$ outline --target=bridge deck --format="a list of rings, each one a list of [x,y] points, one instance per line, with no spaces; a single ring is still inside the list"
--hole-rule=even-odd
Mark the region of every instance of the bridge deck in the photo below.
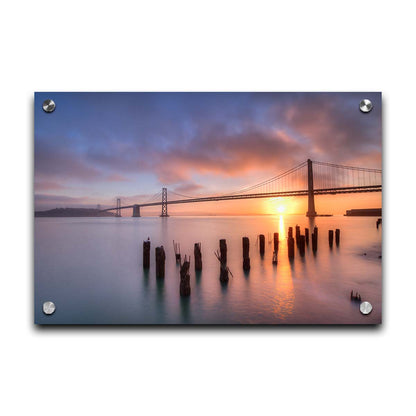
[[[284,197],[297,196],[304,196],[308,195],[308,190],[299,190],[297,191],[274,192],[264,193],[228,195],[184,199],[167,201],[167,204],[178,204],[217,201],[262,198]],[[373,185],[371,186],[362,186],[319,189],[314,189],[314,195],[337,194],[372,192],[382,192],[382,185]],[[126,209],[133,208],[133,206],[138,205],[139,207],[156,206],[162,205],[162,201],[155,202],[140,204],[135,204],[119,207],[119,209]],[[115,210],[118,208],[116,207],[100,210],[103,211],[108,211]]]

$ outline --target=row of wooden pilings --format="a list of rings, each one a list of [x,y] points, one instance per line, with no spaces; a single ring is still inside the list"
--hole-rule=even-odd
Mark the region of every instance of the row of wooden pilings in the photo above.
[[[295,230],[295,237],[293,237],[293,227],[289,227],[287,240],[288,250],[288,259],[293,260],[295,256],[295,243],[301,257],[305,257],[305,248],[309,243],[309,228],[304,228],[304,234],[301,234],[300,227],[296,225]],[[180,296],[189,296],[191,292],[189,271],[190,267],[190,257],[185,255],[183,263],[181,260],[180,248],[179,244],[174,242],[175,257],[176,262],[180,264]],[[228,283],[230,274],[232,274],[227,265],[227,245],[225,239],[219,239],[219,249],[214,253],[220,263],[220,282],[224,284]],[[156,278],[165,278],[165,263],[166,257],[164,247],[160,246],[155,248],[156,271]],[[242,237],[243,257],[243,270],[247,272],[251,268],[249,252],[250,244],[248,237]],[[202,271],[202,260],[201,243],[194,243],[195,271]],[[150,239],[143,242],[143,268],[148,270],[150,266]],[[279,245],[279,233],[273,233],[273,256],[272,260],[273,264],[277,264]],[[315,226],[311,235],[312,249],[313,253],[316,253],[318,248],[318,228]],[[260,255],[263,256],[265,252],[265,236],[261,233],[258,237]],[[334,230],[328,230],[328,237],[329,245],[332,249],[334,240]],[[335,243],[339,247],[340,239],[340,229],[335,229]]]
[[[288,248],[288,255],[289,259],[293,259],[295,255],[295,243],[302,258],[305,254],[305,248],[309,243],[309,228],[304,228],[304,234],[302,235],[299,226],[295,226],[295,237],[293,237],[293,227],[288,227],[288,236],[287,240]],[[249,245],[249,241],[248,237],[243,237],[243,269],[246,271],[250,270]],[[277,256],[279,248],[279,233],[273,233],[273,264],[277,264]],[[318,227],[315,226],[311,235],[312,246],[312,250],[315,254],[318,249]],[[261,233],[258,237],[260,255],[263,256],[265,252],[265,236]],[[329,230],[328,234],[329,245],[332,249],[334,238],[334,230]],[[335,242],[338,247],[340,243],[340,229],[335,229]]]
[[[287,241],[288,247],[288,255],[289,259],[293,259],[295,256],[295,243],[298,248],[300,256],[304,258],[305,252],[305,248],[309,243],[309,229],[305,228],[303,236],[300,230],[300,226],[295,226],[295,239],[293,236],[293,227],[289,227],[288,232],[288,237]],[[311,235],[312,247],[312,252],[316,253],[318,246],[318,228],[315,226]]]
[[[289,259],[293,259],[295,255],[295,242],[301,256],[302,258],[305,254],[305,246],[309,245],[309,229],[305,227],[304,235],[301,234],[300,227],[296,225],[295,230],[295,238],[293,238],[293,228],[289,226],[288,233],[288,255]],[[312,248],[312,252],[316,253],[318,249],[318,227],[315,226],[311,235]],[[334,247],[333,246],[334,236],[334,230],[328,230],[328,240],[330,248]],[[340,243],[340,229],[335,229],[335,242],[338,247]]]
[[[189,296],[191,292],[189,268],[190,270],[190,258],[185,255],[183,263],[181,260],[180,248],[179,244],[174,242],[175,258],[176,262],[180,264],[180,296]],[[166,254],[163,246],[155,247],[156,278],[165,278],[165,266]],[[151,243],[149,239],[143,242],[143,269],[150,269],[150,251]],[[195,270],[198,271],[202,270],[202,262],[201,243],[195,243],[194,248],[195,266]]]
[[[333,230],[329,230],[328,233],[329,246],[332,248],[333,247],[334,237],[334,232]],[[337,246],[339,246],[340,240],[340,231],[341,230],[337,229],[335,231],[335,242]]]

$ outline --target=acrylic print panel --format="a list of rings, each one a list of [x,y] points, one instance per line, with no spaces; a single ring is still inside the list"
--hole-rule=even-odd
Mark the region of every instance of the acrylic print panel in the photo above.
[[[45,93],[35,93],[35,235],[35,322],[40,324],[381,324],[381,227],[381,93]],[[360,107],[363,98],[370,101]]]

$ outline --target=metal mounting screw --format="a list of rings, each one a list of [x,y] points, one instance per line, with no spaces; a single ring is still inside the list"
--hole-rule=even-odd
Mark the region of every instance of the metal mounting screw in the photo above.
[[[50,301],[48,301],[43,303],[43,311],[46,315],[50,315],[54,313],[56,308],[54,303]]]
[[[366,113],[370,112],[372,110],[373,106],[372,102],[368,99],[363,99],[360,103],[360,108],[361,112]]]
[[[42,106],[44,111],[47,113],[50,113],[54,111],[56,106],[54,101],[50,99],[48,99],[44,101]]]
[[[373,308],[370,302],[365,301],[360,304],[360,311],[363,315],[367,315],[370,314]]]

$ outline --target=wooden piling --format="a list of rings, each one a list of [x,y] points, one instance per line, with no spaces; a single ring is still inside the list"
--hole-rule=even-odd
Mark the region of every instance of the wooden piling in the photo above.
[[[312,231],[316,234],[316,238],[318,238],[318,228],[316,225],[314,228],[314,231]]]
[[[312,240],[312,249],[314,253],[316,253],[318,246],[318,237],[316,232],[314,231],[312,234],[311,238]]]
[[[260,234],[259,237],[259,245],[260,255],[264,255],[265,249],[265,236],[262,234]]]
[[[243,252],[243,270],[246,271],[250,270],[250,266],[249,249],[249,239],[248,237],[244,237],[242,238]]]
[[[274,243],[274,252],[276,252],[277,254],[279,247],[279,233],[274,233],[273,239]]]
[[[305,240],[307,246],[309,243],[309,229],[307,228],[305,228]]]
[[[219,243],[220,243],[220,251],[219,256],[217,255],[218,260],[219,258],[220,264],[220,280],[223,284],[224,283],[228,282],[229,278],[228,273],[228,268],[226,264],[227,260],[227,248],[226,241],[225,239],[221,239]]]
[[[190,276],[189,272],[190,264],[190,259],[188,260],[186,254],[184,260],[185,261],[181,264],[180,273],[180,295],[185,297],[186,296],[190,296],[191,292],[190,281]]]
[[[288,238],[294,237],[293,236],[293,229],[294,228],[290,227],[288,229]]]
[[[227,266],[221,264],[220,273],[220,282],[223,283],[228,283],[229,279],[229,270]]]
[[[295,228],[295,233],[296,245],[299,246],[300,234],[300,226],[296,225]]]
[[[300,235],[299,240],[299,252],[301,257],[304,257],[305,253],[305,237],[304,235]]]
[[[165,276],[165,261],[166,257],[163,245],[155,248],[156,268],[156,277],[159,278],[164,278]]]
[[[331,249],[333,246],[334,232],[333,230],[329,230],[328,233],[328,235],[329,245]]]
[[[336,245],[339,246],[340,240],[340,229],[336,229],[335,232],[335,237]]]
[[[145,269],[149,269],[150,265],[150,240],[148,240],[143,242],[143,268]]]
[[[175,243],[175,242],[173,239],[173,243],[175,255],[175,259],[177,264],[180,264],[181,262],[180,244],[179,243]]]
[[[195,243],[194,246],[195,267],[195,270],[198,271],[202,270],[202,258],[201,247],[201,243]]]
[[[221,239],[219,242],[220,246],[220,253],[221,263],[226,263],[227,261],[227,248],[226,241],[225,239]]]
[[[295,254],[295,241],[293,237],[288,237],[288,255],[289,259],[293,259]]]
[[[227,283],[229,280],[229,273],[231,273],[225,262],[223,260],[220,253],[218,250],[215,252],[214,253],[220,263],[220,279],[221,283]]]

